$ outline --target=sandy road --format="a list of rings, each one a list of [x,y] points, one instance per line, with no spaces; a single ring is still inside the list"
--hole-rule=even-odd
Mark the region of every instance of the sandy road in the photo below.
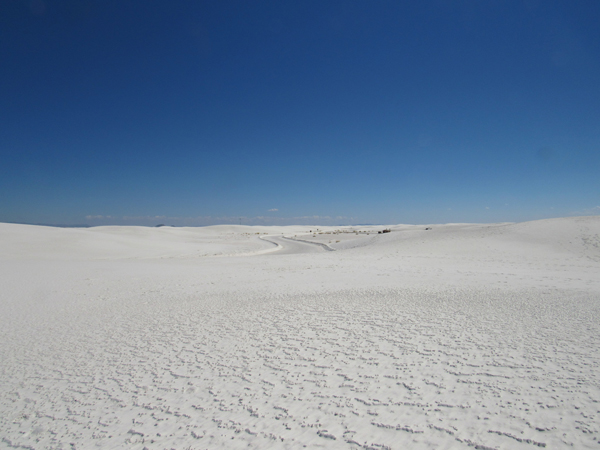
[[[267,237],[261,237],[261,239],[272,243],[282,248],[270,254],[279,255],[299,254],[306,253],[317,253],[329,250],[330,252],[332,249],[322,244],[298,240],[281,236],[269,236]]]

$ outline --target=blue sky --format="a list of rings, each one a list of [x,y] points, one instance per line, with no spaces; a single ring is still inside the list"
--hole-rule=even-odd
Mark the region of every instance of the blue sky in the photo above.
[[[277,224],[424,223],[521,221],[552,217],[600,213],[600,1],[535,0],[325,1],[161,1],[11,0],[0,3],[0,221],[61,224],[202,225],[220,223]]]

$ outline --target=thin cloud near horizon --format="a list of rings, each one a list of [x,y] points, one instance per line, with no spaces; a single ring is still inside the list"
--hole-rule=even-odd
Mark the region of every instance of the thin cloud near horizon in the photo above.
[[[239,224],[241,219],[242,225],[260,225],[264,226],[277,225],[354,225],[358,223],[384,223],[359,217],[338,215],[334,216],[326,215],[310,215],[283,217],[279,216],[188,216],[149,215],[131,216],[122,216],[95,214],[89,214],[84,217],[92,226],[103,225],[130,225],[153,226],[159,224],[163,224],[179,226],[205,226],[227,224]],[[564,214],[567,216],[591,216],[600,215],[600,205]],[[417,223],[417,221],[387,221],[386,224],[399,223]],[[278,208],[271,208],[268,212],[277,212]],[[490,207],[486,205],[485,210],[490,211]],[[514,222],[520,222],[529,220],[517,220]]]
[[[311,215],[287,217],[261,216],[183,216],[150,215],[144,216],[122,216],[100,215],[88,215],[84,218],[89,221],[91,226],[111,225],[142,226],[154,226],[159,224],[179,226],[208,226],[213,225],[236,224],[249,225],[275,226],[280,225],[321,225],[325,226],[330,225],[334,226],[353,225],[358,219],[354,217],[342,216],[331,216]]]

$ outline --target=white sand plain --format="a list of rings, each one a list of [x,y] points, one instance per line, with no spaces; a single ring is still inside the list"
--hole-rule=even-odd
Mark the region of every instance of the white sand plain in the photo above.
[[[517,224],[392,225],[390,234],[376,234],[385,227],[265,227],[219,226],[200,228],[101,227],[74,230],[0,223],[0,448],[55,449],[240,449],[244,448],[411,449],[516,449],[551,448],[600,449],[600,216],[544,220]]]

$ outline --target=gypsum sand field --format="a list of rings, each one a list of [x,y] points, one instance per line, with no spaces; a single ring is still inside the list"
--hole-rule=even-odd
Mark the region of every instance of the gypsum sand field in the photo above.
[[[359,449],[467,449],[600,448],[600,217],[576,217],[515,224],[464,224],[376,227],[265,227],[221,226],[201,228],[98,227],[87,229],[65,229],[0,223],[0,448],[59,449],[123,448],[132,449],[296,448]]]

